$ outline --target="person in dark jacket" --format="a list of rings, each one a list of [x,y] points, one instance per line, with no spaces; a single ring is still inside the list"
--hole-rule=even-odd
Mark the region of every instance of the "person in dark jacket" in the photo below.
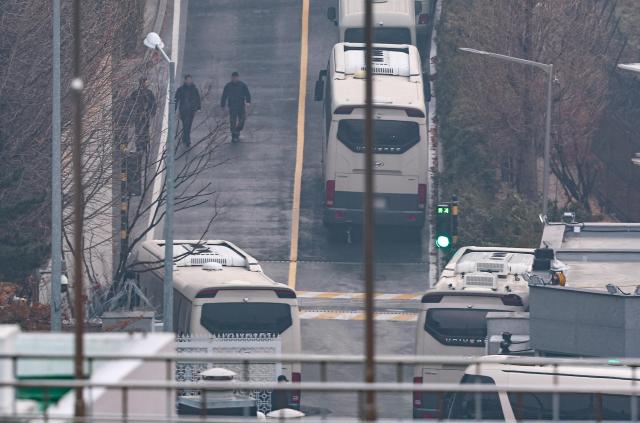
[[[135,129],[135,139],[136,149],[138,153],[145,153],[148,148],[150,140],[150,123],[156,112],[157,106],[155,97],[149,86],[149,82],[146,77],[139,78],[139,86],[130,94],[129,103],[131,106],[132,120],[134,121]]]
[[[232,136],[232,142],[237,142],[239,139],[240,131],[243,129],[246,117],[246,109],[251,106],[251,98],[249,90],[246,84],[240,80],[238,72],[233,72],[231,76],[231,81],[225,85],[222,95],[221,102],[221,106],[224,110],[228,105],[228,111],[230,119],[230,129]]]
[[[179,112],[182,123],[183,131],[183,136],[182,140],[186,147],[190,147],[191,143],[190,136],[192,124],[195,113],[201,109],[201,101],[199,91],[193,83],[191,75],[187,74],[184,79],[184,82],[182,86],[177,89],[175,96],[175,107]]]

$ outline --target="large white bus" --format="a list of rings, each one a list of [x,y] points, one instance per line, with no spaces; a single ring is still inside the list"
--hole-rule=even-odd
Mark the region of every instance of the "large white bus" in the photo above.
[[[416,354],[420,356],[484,356],[487,332],[486,313],[496,311],[526,311],[528,307],[528,284],[521,275],[526,272],[531,272],[534,260],[534,249],[526,249],[495,247],[461,247],[445,267],[437,284],[422,297],[417,325],[416,340]],[[457,383],[464,371],[464,366],[452,366],[418,365],[414,370],[414,383]],[[413,418],[439,418],[442,410],[440,397],[417,390],[414,394],[413,403]]]
[[[424,225],[427,196],[428,148],[425,97],[419,55],[415,46],[408,45],[375,44],[373,53],[374,155],[376,224],[420,227]],[[365,173],[364,169],[365,75],[364,44],[338,43],[332,49],[326,70],[322,70],[316,85],[315,99],[319,101],[324,100],[325,135],[323,148],[324,202],[325,206],[323,220],[328,225],[362,223],[363,213],[362,205]]]
[[[640,380],[631,368],[610,366],[571,366],[567,365],[549,366],[538,366],[511,364],[508,356],[496,356],[496,363],[484,363],[467,367],[461,384],[472,384],[493,385],[506,388],[497,392],[486,393],[462,392],[453,394],[447,401],[444,417],[452,420],[501,421],[511,422],[524,421],[632,421],[634,399],[628,392],[635,388]],[[565,389],[590,387],[593,391],[574,393],[569,392],[557,394],[556,415],[554,419],[554,387],[560,387]],[[519,387],[525,386],[532,388],[532,392],[508,392],[510,386]],[[548,389],[547,393],[534,391]]]
[[[301,350],[300,326],[298,300],[295,291],[286,285],[274,281],[264,274],[257,260],[229,241],[208,240],[204,241],[174,241],[174,251],[173,294],[174,298],[173,317],[174,329],[177,333],[200,337],[213,336],[241,336],[257,334],[279,339],[281,354],[299,354]],[[163,276],[164,240],[144,241],[132,257],[141,291],[155,308],[156,314],[163,315]],[[292,382],[301,381],[301,367],[299,363],[282,363],[281,374]],[[300,394],[294,391],[289,397],[290,407],[299,408]]]
[[[423,5],[421,1],[409,0],[373,0],[374,29],[373,38],[373,43],[392,44],[409,44],[416,45],[416,17],[422,10]],[[335,23],[339,29],[339,42],[360,43],[365,43],[364,34],[364,0],[340,0],[338,8],[329,7],[327,11],[327,18]]]

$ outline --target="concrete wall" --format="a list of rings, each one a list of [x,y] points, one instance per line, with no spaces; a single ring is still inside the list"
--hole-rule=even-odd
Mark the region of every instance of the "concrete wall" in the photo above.
[[[172,380],[176,372],[173,364],[169,369],[169,375],[165,363],[140,360],[113,360],[103,364],[95,363],[95,368],[89,380],[96,383],[113,383],[137,381],[152,382],[165,382],[168,375]],[[85,343],[88,351],[92,351],[92,345],[106,342],[115,347],[110,352],[126,354],[138,354],[151,357],[163,353],[175,353],[175,339],[173,334],[164,333],[131,335],[120,333],[92,334],[86,336]],[[130,418],[158,419],[162,417],[175,415],[175,395],[167,395],[166,390],[129,390],[127,397],[127,413]],[[122,422],[119,416],[123,409],[122,392],[118,390],[108,390],[100,388],[95,388],[84,392],[89,414],[103,421]],[[49,408],[49,414],[59,416],[72,416],[74,408],[74,392],[70,391],[56,405]],[[62,337],[68,335],[68,342],[72,345],[71,334],[55,334]],[[113,417],[113,420],[104,420],[108,417]],[[45,342],[42,348],[46,348]]]
[[[558,287],[530,286],[530,326],[531,344],[534,349],[551,353],[587,356],[616,357],[640,357],[640,296],[611,295],[605,292]]]

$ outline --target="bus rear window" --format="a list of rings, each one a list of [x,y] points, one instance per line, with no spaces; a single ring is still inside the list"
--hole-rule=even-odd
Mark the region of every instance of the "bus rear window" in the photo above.
[[[374,120],[374,152],[384,154],[401,154],[405,152],[420,141],[420,135],[419,126],[416,122],[387,120]],[[364,152],[365,148],[364,143],[364,119],[344,119],[339,121],[337,137],[340,141],[352,151],[357,152]]]
[[[490,310],[464,309],[454,309],[434,308],[427,311],[424,329],[443,345],[454,346],[484,347],[487,334],[486,315]]]
[[[412,44],[411,33],[408,28],[396,27],[387,27],[385,28],[375,28],[374,31],[373,42],[383,44]],[[345,32],[345,42],[352,43],[364,43],[364,28],[348,28]]]
[[[213,334],[248,333],[259,333],[280,335],[292,325],[292,319],[290,305],[282,303],[250,303],[228,302],[203,304],[201,316],[201,325]]]

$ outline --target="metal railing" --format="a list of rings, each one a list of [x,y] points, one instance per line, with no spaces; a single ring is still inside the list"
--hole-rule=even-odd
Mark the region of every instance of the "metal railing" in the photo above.
[[[640,392],[638,373],[640,358],[616,359],[592,358],[587,359],[501,356],[469,357],[439,357],[388,355],[374,357],[374,366],[393,366],[396,370],[396,381],[371,383],[329,381],[327,375],[328,366],[364,365],[364,355],[274,355],[258,354],[244,355],[160,354],[152,356],[133,354],[95,353],[84,357],[90,376],[97,362],[112,362],[137,361],[145,363],[164,363],[166,370],[163,375],[155,374],[156,380],[101,381],[97,378],[80,380],[53,380],[49,379],[0,381],[0,391],[6,388],[41,391],[46,405],[53,391],[61,389],[85,393],[86,418],[74,419],[73,414],[57,413],[44,406],[41,413],[19,412],[15,400],[13,409],[0,415],[0,422],[12,420],[54,422],[122,422],[231,421],[230,417],[207,416],[205,406],[201,416],[194,417],[176,416],[175,407],[164,406],[174,403],[177,393],[184,390],[199,391],[204,405],[208,396],[221,391],[258,391],[287,392],[299,391],[306,394],[351,395],[358,397],[353,405],[354,417],[330,416],[308,417],[305,421],[360,421],[363,402],[368,393],[399,395],[407,396],[417,392],[438,395],[440,399],[446,395],[474,393],[472,419],[482,420],[483,395],[492,393],[527,394],[551,394],[553,398],[550,420],[560,420],[560,398],[563,394],[620,395],[628,396],[629,421],[638,421],[638,396]],[[626,368],[630,369],[629,383],[622,386],[612,378],[600,377],[601,382],[576,385],[562,385],[557,377],[547,386],[534,386],[527,384],[484,384],[434,383],[427,381],[419,385],[405,380],[404,370],[416,366],[457,368],[461,371],[470,365],[475,365],[472,374],[482,374],[482,367],[497,364],[550,367],[546,375],[557,376],[565,366],[595,367],[615,369]],[[286,383],[241,381],[223,382],[176,382],[174,370],[177,363],[187,361],[193,363],[239,363],[247,366],[258,363],[298,363],[306,366],[317,365],[320,369],[318,381],[291,382]],[[35,360],[62,361],[73,362],[73,354],[22,353],[18,354],[0,354],[0,363],[11,361],[15,378],[19,365]],[[136,394],[149,392],[162,393],[165,402],[157,405],[157,413],[147,415],[133,411]],[[106,392],[118,392],[118,406],[106,412],[94,412],[92,392],[101,391]],[[411,410],[401,410],[399,405],[396,415],[409,415]],[[255,421],[255,417],[246,417],[240,421]]]

